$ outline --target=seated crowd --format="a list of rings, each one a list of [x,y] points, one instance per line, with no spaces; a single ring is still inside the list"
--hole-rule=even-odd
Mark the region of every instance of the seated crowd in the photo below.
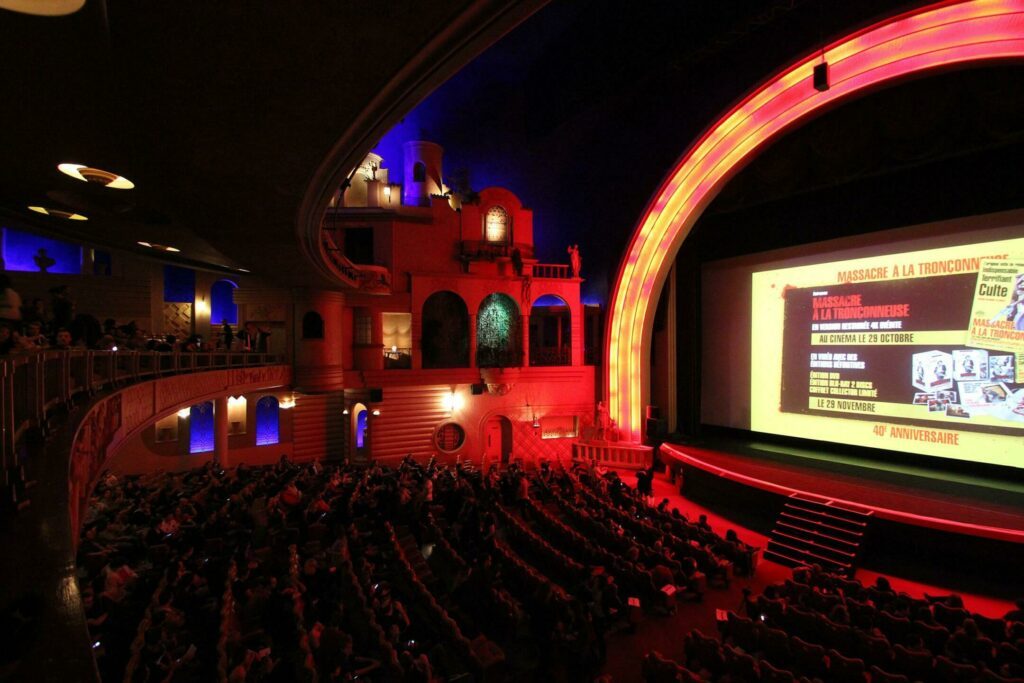
[[[337,681],[359,679],[414,681],[467,678],[592,679],[605,659],[607,637],[632,629],[640,616],[672,613],[677,597],[699,600],[708,586],[727,585],[734,568],[751,572],[750,549],[672,511],[647,504],[647,498],[612,474],[585,467],[489,470],[421,464],[407,458],[399,467],[293,464],[283,458],[275,467],[219,469],[211,465],[184,473],[104,479],[97,485],[78,549],[80,587],[98,665],[105,680]]]
[[[646,681],[833,681],[841,683],[931,681],[944,682],[1024,681],[1024,600],[1000,619],[967,612],[959,595],[913,597],[893,590],[883,576],[871,585],[824,572],[817,566],[795,568],[792,580],[769,586],[758,596],[744,590],[743,614],[721,610],[718,617],[720,640],[694,629],[685,637],[685,662],[681,665],[651,651],[642,666]]]
[[[23,305],[20,297],[11,287],[9,277],[0,273],[0,341],[0,356],[15,353],[30,353],[45,349],[69,350],[74,349],[175,352],[197,352],[219,350],[267,353],[269,331],[249,322],[236,331],[226,322],[221,325],[215,340],[205,340],[199,335],[191,335],[180,339],[174,335],[153,336],[132,321],[121,325],[111,317],[101,322],[91,314],[78,312],[67,286],[61,285],[50,290],[51,299],[48,307],[42,299],[35,298]]]

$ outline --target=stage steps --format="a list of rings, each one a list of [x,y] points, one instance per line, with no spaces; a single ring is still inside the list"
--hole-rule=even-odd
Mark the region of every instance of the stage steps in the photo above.
[[[872,514],[843,507],[831,500],[814,500],[799,494],[792,494],[780,512],[764,553],[764,558],[789,566],[817,564],[826,570],[850,577],[854,573],[857,557]]]

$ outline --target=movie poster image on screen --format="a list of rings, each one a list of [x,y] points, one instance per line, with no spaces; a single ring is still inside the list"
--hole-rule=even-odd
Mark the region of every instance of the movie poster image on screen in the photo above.
[[[990,381],[1011,383],[1015,383],[1015,374],[1014,355],[994,355],[989,357],[989,377]]]
[[[986,259],[981,261],[973,303],[967,346],[999,350],[1019,354],[1024,352],[1024,334],[1016,334],[1024,331],[1024,260],[996,260]]]
[[[953,378],[957,381],[980,381],[988,378],[988,351],[975,349],[965,349],[952,351],[953,363]]]
[[[1004,383],[982,382],[960,382],[958,386],[962,405],[974,412],[978,412],[996,416],[993,411],[1000,406],[1004,405],[1008,398],[1012,393]]]
[[[965,410],[963,406],[959,405],[951,404],[946,406],[946,417],[966,418],[970,418],[970,413]]]
[[[953,362],[951,354],[936,350],[913,354],[912,363],[912,384],[922,391],[931,392],[953,388],[951,369]]]

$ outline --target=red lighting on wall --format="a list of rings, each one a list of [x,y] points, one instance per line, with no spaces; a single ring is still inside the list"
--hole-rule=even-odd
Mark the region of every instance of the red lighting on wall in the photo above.
[[[729,111],[690,147],[657,191],[635,229],[615,284],[606,342],[608,365],[607,395],[610,414],[629,441],[641,441],[642,410],[649,401],[649,359],[654,313],[658,296],[680,246],[697,219],[729,179],[771,141],[822,110],[852,96],[911,75],[971,63],[1024,58],[1024,0],[973,0],[928,6],[888,20],[844,38],[779,72]],[[814,89],[814,66],[823,61],[828,64],[828,90]]]

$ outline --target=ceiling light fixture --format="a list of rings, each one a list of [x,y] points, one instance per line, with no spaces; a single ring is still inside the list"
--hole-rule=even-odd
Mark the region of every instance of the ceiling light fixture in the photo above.
[[[179,248],[165,245],[157,243],[152,243],[144,241],[137,241],[137,244],[144,247],[155,249],[159,251],[169,252],[173,253],[177,253],[181,251]]]
[[[98,184],[113,189],[131,189],[135,187],[133,182],[122,176],[105,170],[72,163],[63,163],[58,165],[58,170],[67,175],[82,181]]]
[[[27,208],[34,212],[46,215],[72,220],[85,221],[89,219],[85,216],[80,214],[67,211],[39,206],[28,206]]]

